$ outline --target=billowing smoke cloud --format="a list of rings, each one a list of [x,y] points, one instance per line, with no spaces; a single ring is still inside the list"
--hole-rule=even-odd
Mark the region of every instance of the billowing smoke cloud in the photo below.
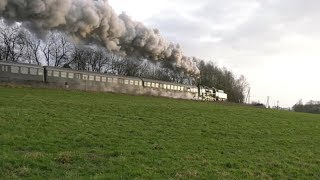
[[[125,14],[117,15],[109,4],[107,0],[0,0],[0,15],[10,21],[21,22],[27,25],[39,34],[51,30],[58,30],[63,31],[68,34],[81,41],[92,40],[101,43],[110,51],[127,55],[136,55],[144,57],[151,60],[166,61],[170,62],[174,66],[180,68],[189,73],[197,75],[199,71],[195,64],[194,59],[184,56],[182,50],[179,45],[172,44],[160,35],[159,30],[150,29],[146,27],[141,23],[134,21]]]

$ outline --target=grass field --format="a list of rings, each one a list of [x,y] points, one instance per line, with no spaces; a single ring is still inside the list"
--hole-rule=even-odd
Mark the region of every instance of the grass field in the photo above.
[[[233,105],[228,105],[151,97],[138,97],[114,94],[92,93],[37,89],[0,87],[0,179],[17,178],[35,178],[54,179],[63,177],[74,179],[78,178],[115,179],[240,179],[248,178],[253,179],[320,179],[320,115],[267,110]]]

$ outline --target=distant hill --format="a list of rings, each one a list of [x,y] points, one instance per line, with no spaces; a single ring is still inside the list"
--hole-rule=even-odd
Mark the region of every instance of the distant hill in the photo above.
[[[150,97],[131,96],[118,94],[92,93],[56,90],[0,87],[0,179],[24,178],[57,179],[64,177],[74,179],[79,178],[122,179],[215,179],[219,178],[230,179],[244,179],[248,178],[269,179],[320,179],[320,115],[271,110],[227,104],[221,104]]]

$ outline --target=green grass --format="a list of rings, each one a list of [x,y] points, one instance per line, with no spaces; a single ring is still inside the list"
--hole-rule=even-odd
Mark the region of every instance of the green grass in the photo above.
[[[54,90],[0,87],[0,179],[17,178],[55,179],[63,177],[69,179],[85,178],[106,179],[221,179],[320,179],[320,115],[268,110],[234,105],[228,105],[151,97],[139,97],[115,94],[91,93]]]

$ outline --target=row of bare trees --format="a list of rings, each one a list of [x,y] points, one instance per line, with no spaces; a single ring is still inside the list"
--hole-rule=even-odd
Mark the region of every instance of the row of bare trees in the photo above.
[[[56,66],[60,66],[70,60],[69,58],[72,52],[72,45],[65,35],[57,32],[49,34],[45,39],[46,40],[41,40],[29,31],[23,28],[19,25],[8,26],[4,24],[1,24],[0,29],[0,60],[6,61],[17,62],[23,62],[32,64]]]
[[[303,112],[307,113],[320,114],[320,101],[314,101],[312,100],[304,104],[302,101],[303,100],[298,100],[300,101],[293,106],[293,110],[296,112]]]
[[[79,45],[79,43],[75,43],[67,36],[60,32],[52,32],[48,33],[42,37],[37,36],[20,25],[16,24],[9,26],[0,21],[0,60],[4,61],[19,62],[41,65],[69,68],[79,70],[96,72],[117,75],[141,77],[192,85],[198,85],[198,84],[225,90],[228,94],[231,101],[236,102],[243,102],[245,90],[248,85],[244,77],[237,78],[232,72],[226,69],[222,69],[216,66],[212,63],[207,63],[203,61],[198,61],[198,66],[201,71],[201,78],[193,77],[179,69],[173,67],[171,63],[162,62],[152,62],[143,58],[122,56],[107,51],[102,46],[92,45]]]
[[[175,82],[180,83],[195,84],[195,79],[189,76],[183,72],[176,69],[168,68],[164,68],[162,64],[164,62],[151,62],[139,57],[125,57],[106,51],[106,49],[101,46],[91,45],[80,45],[75,43],[63,33],[59,32],[50,32],[44,37],[40,38],[18,24],[10,26],[3,23],[0,26],[1,33],[0,36],[0,60],[15,62],[21,62],[42,65],[69,68],[80,70],[91,71],[95,72],[112,74],[117,75],[142,77]]]

